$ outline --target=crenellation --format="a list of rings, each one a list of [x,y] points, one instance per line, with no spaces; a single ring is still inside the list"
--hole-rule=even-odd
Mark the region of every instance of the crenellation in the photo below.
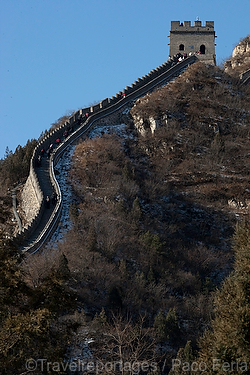
[[[207,28],[214,29],[214,21],[205,21],[205,27]]]
[[[134,83],[127,87],[111,98],[107,98],[93,106],[79,110],[71,115],[65,123],[61,125],[57,130],[51,131],[42,139],[34,150],[30,165],[30,173],[23,190],[22,195],[22,205],[23,209],[26,213],[28,225],[22,234],[22,238],[29,236],[34,229],[39,223],[44,211],[44,193],[40,186],[38,177],[36,173],[36,160],[42,148],[46,150],[50,144],[55,142],[56,137],[61,137],[65,129],[71,125],[76,125],[81,114],[91,112],[91,116],[86,120],[84,124],[69,137],[63,141],[57,149],[53,153],[49,168],[51,184],[55,187],[54,175],[52,171],[53,165],[51,161],[54,157],[55,164],[67,146],[68,142],[75,142],[89,122],[88,130],[91,128],[96,120],[103,122],[105,117],[109,116],[109,120],[114,124],[119,121],[124,107],[128,104],[129,100],[132,100],[166,81],[166,82],[184,67],[188,65],[188,61],[179,65],[177,56],[172,56],[170,61],[166,62],[143,77],[137,79]],[[128,94],[129,99],[122,102],[121,97],[122,93]],[[190,64],[196,61],[195,57],[191,57]],[[97,115],[101,110],[101,118]],[[162,73],[165,73],[162,78]],[[61,195],[59,190],[58,195]],[[57,204],[62,204],[61,201]],[[175,62],[175,68],[173,66]]]
[[[191,22],[192,21],[186,21],[182,22],[178,21],[171,21],[171,32],[178,31],[182,32],[187,31],[193,31],[193,32],[197,31],[197,29],[198,27],[200,31],[207,31],[207,28],[211,29],[211,32],[214,28],[214,21],[205,21],[205,24],[206,25],[202,26],[202,22],[198,20],[197,19],[192,27]]]
[[[194,22],[194,26],[196,27],[200,27],[198,28],[202,27],[201,22],[202,21],[198,21],[198,20]]]
[[[201,60],[212,65],[216,65],[215,44],[215,40],[214,21],[205,21],[205,25],[203,26],[201,21],[197,19],[194,23],[194,26],[191,25],[191,21],[186,21],[182,22],[178,21],[171,21],[170,40],[169,60],[173,56],[178,54],[185,55],[190,55],[195,54]]]

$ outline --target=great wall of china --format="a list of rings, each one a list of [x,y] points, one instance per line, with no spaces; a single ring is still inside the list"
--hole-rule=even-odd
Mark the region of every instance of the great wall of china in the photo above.
[[[17,243],[19,243],[22,251],[31,254],[40,249],[42,245],[48,241],[56,227],[59,220],[62,207],[62,201],[61,192],[54,173],[54,167],[68,146],[75,143],[81,137],[85,134],[99,121],[108,116],[110,121],[114,124],[121,119],[118,117],[128,104],[156,88],[167,83],[172,79],[179,75],[191,64],[197,61],[197,57],[193,55],[179,62],[177,56],[175,56],[157,68],[151,71],[146,75],[136,81],[130,86],[128,86],[112,98],[106,98],[97,104],[87,108],[81,109],[72,114],[61,126],[53,130],[40,141],[34,150],[30,163],[30,172],[22,193],[24,207],[23,207],[30,219],[27,225],[15,236]],[[73,131],[62,142],[59,146],[55,148],[50,158],[43,157],[41,167],[37,166],[36,162],[41,149],[47,150],[50,144],[55,142],[57,138],[64,139],[63,134],[68,127],[73,127]],[[57,195],[57,204],[49,210],[45,209],[45,198],[48,194],[50,197],[54,190]],[[88,117],[85,121],[81,123],[81,119],[86,113],[90,113]]]

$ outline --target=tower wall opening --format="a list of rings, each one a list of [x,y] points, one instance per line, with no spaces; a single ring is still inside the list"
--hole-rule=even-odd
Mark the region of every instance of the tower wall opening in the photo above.
[[[198,20],[194,21],[194,26],[191,26],[191,21],[185,21],[180,23],[180,21],[171,21],[170,39],[169,46],[170,44],[169,54],[169,58],[179,53],[186,53],[187,55],[196,54],[199,59],[207,63],[214,65],[216,65],[215,44],[215,40],[214,21],[206,21],[204,26],[202,26],[202,22]]]

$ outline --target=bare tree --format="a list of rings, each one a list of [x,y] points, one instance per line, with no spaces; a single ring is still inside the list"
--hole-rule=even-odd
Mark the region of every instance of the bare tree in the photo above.
[[[157,366],[156,359],[156,343],[150,327],[146,327],[146,316],[140,316],[137,322],[133,323],[131,318],[125,318],[120,315],[116,316],[114,315],[109,323],[102,324],[103,320],[98,317],[95,320],[95,330],[97,334],[97,338],[98,342],[94,341],[92,351],[98,362],[103,364],[105,371],[107,366],[109,366],[109,372],[114,374],[118,371],[122,374],[128,373],[133,374],[141,371],[151,371],[156,370]]]

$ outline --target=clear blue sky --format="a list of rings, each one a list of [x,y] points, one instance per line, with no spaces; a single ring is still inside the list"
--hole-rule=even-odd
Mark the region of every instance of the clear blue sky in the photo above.
[[[171,20],[183,21],[188,20],[193,23],[197,15],[202,22],[214,20],[217,39],[216,53],[218,65],[230,56],[235,45],[250,33],[249,21],[250,7],[250,0],[93,0],[0,0],[0,159],[5,154],[6,145],[14,152],[18,145],[24,146],[28,139],[36,138],[56,120],[70,111],[85,107],[115,94],[167,60],[169,51],[168,38]]]

